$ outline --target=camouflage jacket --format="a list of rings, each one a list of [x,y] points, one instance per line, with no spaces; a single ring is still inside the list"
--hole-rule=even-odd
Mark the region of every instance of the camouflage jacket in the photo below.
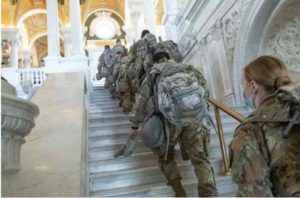
[[[286,127],[289,121],[289,106],[283,104],[273,97],[265,102],[262,106],[250,115],[236,130],[233,139],[230,144],[230,164],[232,171],[233,180],[238,184],[237,196],[263,197],[274,196],[300,196],[300,126],[295,124],[287,138],[283,138],[283,131]]]
[[[144,76],[147,71],[149,71],[153,64],[152,52],[157,43],[156,38],[153,34],[149,33],[150,34],[145,35],[145,37],[137,41],[137,42],[135,45],[135,65],[137,72],[136,81],[139,81]]]
[[[104,50],[102,54],[100,56],[98,60],[98,70],[100,74],[102,67],[105,67],[105,62],[104,58],[105,54],[107,51],[108,50]]]
[[[133,110],[133,114],[134,115],[130,116],[129,120],[132,124],[133,127],[139,127],[139,125],[143,123],[147,115],[152,115],[155,111],[155,103],[153,95],[153,87],[155,83],[155,76],[153,75],[148,74],[144,79],[141,84],[139,93],[137,97],[135,106]]]

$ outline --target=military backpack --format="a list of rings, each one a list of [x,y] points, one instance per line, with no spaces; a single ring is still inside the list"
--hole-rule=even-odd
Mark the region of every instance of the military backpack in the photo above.
[[[156,102],[156,107],[164,116],[167,120],[178,128],[180,128],[189,125],[191,120],[197,119],[197,120],[201,121],[209,116],[208,111],[208,98],[209,94],[207,89],[205,88],[206,82],[204,78],[200,72],[192,66],[174,62],[175,61],[169,61],[167,62],[158,64],[152,69],[151,73],[157,74],[154,92]]]

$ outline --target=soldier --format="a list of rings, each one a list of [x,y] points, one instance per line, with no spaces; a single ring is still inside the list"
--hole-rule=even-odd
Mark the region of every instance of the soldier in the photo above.
[[[217,196],[217,192],[213,170],[207,157],[208,155],[209,138],[210,132],[204,125],[202,121],[207,112],[207,99],[209,94],[205,80],[200,72],[193,67],[179,63],[169,59],[170,57],[166,49],[158,45],[153,56],[154,66],[148,73],[142,82],[136,104],[133,114],[130,118],[132,125],[129,137],[134,139],[139,132],[146,146],[151,148],[154,153],[159,157],[158,162],[160,168],[174,192],[176,197],[185,197],[186,193],[181,183],[181,177],[175,161],[175,146],[178,141],[182,152],[186,153],[185,160],[191,159],[198,181],[198,192],[199,196]],[[171,95],[178,99],[175,103],[171,102]],[[174,114],[174,109],[177,109],[178,114]],[[195,105],[195,108],[190,108],[190,105]],[[172,87],[167,87],[170,82]],[[173,90],[173,93],[167,92]],[[177,102],[178,106],[174,107]]]
[[[116,82],[116,91],[118,92],[120,99],[120,107],[121,105],[125,114],[129,114],[131,110],[130,93],[130,82],[128,78],[127,68],[126,67],[129,60],[129,57],[127,56],[123,56],[121,62],[121,66],[119,70],[118,76]]]
[[[119,99],[119,96],[117,92],[116,94],[116,84],[117,76],[118,76],[121,65],[121,61],[122,57],[127,55],[127,50],[125,46],[123,46],[120,39],[117,39],[116,41],[116,45],[114,46],[112,50],[114,58],[113,61],[113,65],[110,79],[111,77],[110,91],[113,97],[114,100],[115,98]]]
[[[104,77],[106,78],[104,87],[106,88],[110,87],[107,85],[109,85],[108,80],[109,73],[109,69],[106,63],[105,58],[106,54],[109,54],[110,52],[110,46],[108,45],[107,44],[104,48],[104,52],[100,55],[98,63],[98,72],[96,76],[97,78],[97,80],[99,80]]]
[[[263,56],[258,58],[245,67],[243,71],[242,83],[246,105],[252,108],[258,108],[236,129],[234,137],[230,145],[230,161],[233,179],[238,185],[237,196],[257,197],[282,196],[287,197],[296,196],[300,196],[300,116],[300,84],[292,84],[288,75],[286,67],[282,61],[274,57],[268,56]]]
[[[136,75],[135,58],[136,47],[137,43],[134,43],[130,48],[128,56],[128,60],[126,65],[127,75],[128,79],[130,83],[130,107],[132,107],[135,102],[135,96],[137,92],[137,84],[136,79],[137,81]]]
[[[136,75],[136,79],[137,87],[139,87],[140,82],[142,78],[146,73],[152,66],[153,64],[152,59],[152,53],[154,48],[157,43],[156,37],[147,30],[143,30],[141,35],[141,39],[135,44],[135,51],[134,49],[135,55],[135,61]]]

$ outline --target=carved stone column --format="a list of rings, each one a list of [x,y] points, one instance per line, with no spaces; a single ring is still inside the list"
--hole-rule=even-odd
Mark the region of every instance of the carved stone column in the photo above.
[[[70,0],[69,3],[70,14],[71,26],[71,31],[72,49],[72,55],[75,56],[82,56],[84,55],[83,50],[83,37],[82,30],[81,19],[80,2],[77,0]]]
[[[2,171],[1,169],[2,179],[1,185],[2,191],[2,196],[8,197],[6,196],[14,197],[15,193],[16,181],[17,175],[21,168],[20,159],[20,155],[21,147],[25,142],[24,137],[28,135],[34,126],[34,119],[38,116],[39,112],[39,107],[33,103],[16,97],[16,92],[14,87],[2,79],[1,107],[2,105],[1,114],[2,119],[1,126],[1,147],[2,151],[1,155],[1,159]]]

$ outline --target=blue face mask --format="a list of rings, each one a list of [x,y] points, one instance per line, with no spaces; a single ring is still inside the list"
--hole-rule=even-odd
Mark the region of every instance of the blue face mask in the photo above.
[[[244,94],[244,101],[246,107],[251,109],[255,109],[254,102],[253,101],[253,97],[252,96],[248,97],[247,96],[246,98]]]
[[[248,97],[245,96],[245,89],[243,95],[244,99],[244,103],[246,107],[251,109],[255,109],[253,98],[253,95],[252,95]],[[247,89],[248,88],[250,84],[245,88]]]

